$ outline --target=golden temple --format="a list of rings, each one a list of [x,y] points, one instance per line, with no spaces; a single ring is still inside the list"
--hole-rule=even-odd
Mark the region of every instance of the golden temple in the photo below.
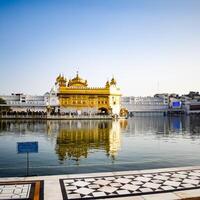
[[[113,78],[109,81],[107,81],[104,87],[89,87],[87,80],[82,79],[77,72],[76,77],[72,79],[67,80],[63,75],[59,75],[56,79],[56,83],[60,108],[61,112],[75,112],[79,114],[99,114],[99,113],[103,114],[120,115],[120,100],[121,94],[120,90],[117,86],[116,80]]]

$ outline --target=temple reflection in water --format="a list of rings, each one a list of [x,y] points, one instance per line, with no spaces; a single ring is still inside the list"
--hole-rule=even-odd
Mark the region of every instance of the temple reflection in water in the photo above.
[[[72,120],[64,121],[51,120],[47,121],[27,120],[0,120],[0,135],[2,141],[10,135],[12,135],[12,140],[18,142],[22,140],[38,140],[40,148],[39,155],[43,155],[44,151],[47,155],[51,155],[51,159],[55,159],[56,163],[59,159],[59,164],[63,164],[66,160],[68,164],[76,164],[76,161],[84,161],[78,164],[88,163],[92,160],[98,160],[99,163],[104,162],[111,162],[115,161],[115,163],[120,159],[123,152],[134,150],[136,143],[136,138],[153,135],[156,140],[162,140],[167,138],[171,139],[175,138],[178,142],[177,135],[179,135],[181,139],[186,137],[195,140],[200,134],[199,116],[183,116],[179,117],[139,117],[131,118],[128,120],[120,120],[116,121],[108,120]],[[129,149],[126,143],[132,140]],[[13,149],[15,154],[15,143]],[[141,143],[141,148],[143,148],[143,143]],[[9,146],[12,141],[9,140]],[[122,137],[124,141],[122,145]],[[50,148],[53,151],[49,151]],[[129,155],[126,154],[125,157]]]
[[[120,125],[118,122],[106,121],[99,121],[92,120],[88,121],[69,121],[61,124],[57,138],[56,152],[59,156],[59,160],[72,159],[77,161],[82,158],[87,158],[89,153],[96,150],[104,150],[107,156],[115,160],[115,156],[116,156],[121,144],[120,138]]]

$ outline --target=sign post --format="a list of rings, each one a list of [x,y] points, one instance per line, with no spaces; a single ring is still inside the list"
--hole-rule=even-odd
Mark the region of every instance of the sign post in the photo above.
[[[29,176],[29,153],[38,153],[38,142],[18,142],[17,145],[17,151],[19,154],[26,153],[27,155],[27,176]]]

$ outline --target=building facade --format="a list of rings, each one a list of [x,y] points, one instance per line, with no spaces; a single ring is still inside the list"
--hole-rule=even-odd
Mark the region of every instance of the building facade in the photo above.
[[[143,97],[139,97],[127,96],[121,98],[121,102],[122,108],[125,108],[128,112],[130,116],[155,114],[162,114],[167,111],[168,107],[168,102],[167,98],[164,97],[166,96],[158,96],[150,97],[152,96]]]
[[[110,82],[108,80],[104,87],[89,87],[87,80],[82,79],[77,72],[77,74],[75,78],[67,80],[64,76],[59,75],[56,80],[57,91],[57,95],[59,100],[60,110],[61,112],[76,113],[79,115],[84,114],[99,114],[97,113],[106,114],[119,115],[120,111],[120,101],[121,93],[119,88],[117,86],[116,81],[113,77]]]
[[[57,97],[57,93],[52,89],[50,92],[46,93],[43,95],[28,95],[21,93],[14,93],[10,95],[0,95],[0,99],[1,98],[6,101],[6,105],[2,105],[9,107],[12,111],[21,112],[29,112],[27,111],[36,112],[46,112],[48,107],[49,106],[54,107],[58,107],[59,105],[58,99]]]

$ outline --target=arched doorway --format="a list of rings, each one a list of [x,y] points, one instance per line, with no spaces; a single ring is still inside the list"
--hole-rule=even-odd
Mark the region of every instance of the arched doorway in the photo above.
[[[107,108],[102,107],[97,110],[99,110],[99,114],[102,115],[108,115],[109,113]]]

